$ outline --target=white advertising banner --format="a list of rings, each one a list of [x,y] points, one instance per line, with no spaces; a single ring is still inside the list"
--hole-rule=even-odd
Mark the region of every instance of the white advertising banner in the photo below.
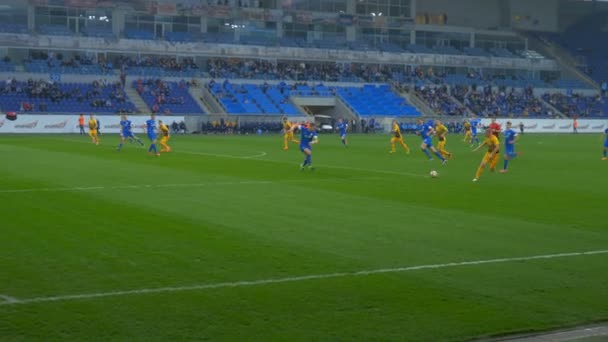
[[[16,121],[7,120],[5,117],[0,118],[0,133],[79,133],[78,121],[79,115],[19,115]],[[96,116],[100,123],[100,131],[103,133],[120,133],[120,116],[116,115],[108,116],[101,116]],[[128,118],[132,121],[134,133],[145,133],[144,129],[145,121],[149,119],[149,116],[137,116],[133,115]],[[178,123],[185,120],[183,116],[157,116],[156,119],[161,120],[166,124],[170,126],[174,121]],[[85,130],[89,131],[87,124],[89,117],[85,115]]]
[[[504,119],[500,118],[496,121],[500,123],[504,131],[507,121],[511,121],[514,127],[519,133],[520,125],[522,122],[524,126],[524,132],[535,133],[573,133],[573,119],[516,119],[518,118]],[[602,133],[608,126],[608,120],[590,119],[578,119],[578,133]],[[485,128],[491,123],[490,119],[482,119],[482,124]]]

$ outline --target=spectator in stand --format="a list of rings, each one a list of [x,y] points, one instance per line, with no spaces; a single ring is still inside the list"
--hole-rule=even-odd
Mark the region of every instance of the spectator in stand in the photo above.
[[[463,116],[466,110],[460,106],[451,99],[446,85],[436,86],[427,86],[423,85],[414,87],[415,92],[436,114],[445,115],[456,115]]]

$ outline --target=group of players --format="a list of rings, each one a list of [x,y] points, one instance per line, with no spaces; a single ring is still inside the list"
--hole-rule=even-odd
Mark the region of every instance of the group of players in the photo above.
[[[171,137],[169,127],[160,120],[158,122],[158,128],[156,125],[156,118],[154,114],[152,114],[143,127],[145,130],[150,143],[148,150],[148,154],[159,156],[161,152],[170,152],[172,148],[167,144]],[[128,140],[131,143],[135,142],[144,147],[144,143],[132,132],[134,127],[132,122],[128,120],[127,115],[121,115],[120,128],[120,141],[116,151],[121,151],[124,145]],[[93,114],[91,115],[88,121],[89,135],[93,144],[98,145],[100,144],[98,121]],[[160,142],[161,148],[159,151],[157,147],[159,133],[161,137]]]
[[[463,141],[471,144],[471,147],[478,145],[473,151],[476,151],[485,146],[489,148],[484,156],[478,168],[473,181],[477,182],[486,166],[490,164],[490,170],[495,171],[500,155],[500,135],[502,130],[500,125],[494,117],[491,123],[485,133],[485,140],[481,144],[478,135],[478,130],[481,126],[481,120],[474,118],[465,121],[464,126],[465,135]],[[419,118],[417,133],[422,139],[421,149],[425,154],[429,160],[433,159],[431,152],[437,156],[441,161],[445,165],[449,159],[453,159],[453,154],[446,150],[448,128],[439,120],[429,120],[426,122]],[[519,154],[515,152],[515,143],[518,139],[518,135],[512,128],[512,122],[507,122],[507,128],[503,133],[505,137],[505,150],[503,169],[499,172],[503,173],[507,172],[509,162]],[[397,142],[405,149],[406,153],[410,154],[410,149],[405,143],[398,123],[394,119],[392,124],[391,153],[395,153],[395,143]],[[433,144],[433,137],[436,137],[438,141],[436,149]]]
[[[464,125],[465,135],[463,141],[477,147],[472,151],[476,151],[484,147],[488,148],[478,168],[473,181],[477,182],[485,168],[489,165],[491,171],[495,171],[500,155],[500,135],[503,134],[505,139],[505,152],[503,166],[500,173],[507,173],[509,162],[519,154],[515,150],[515,144],[519,137],[513,128],[510,121],[506,123],[506,129],[503,133],[501,126],[494,117],[485,132],[485,140],[481,143],[478,137],[478,130],[481,126],[481,120],[473,118],[466,121]],[[447,164],[448,160],[453,158],[453,154],[446,150],[448,128],[439,120],[430,120],[426,121],[419,119],[416,133],[421,137],[422,141],[420,148],[429,160],[433,160],[433,154],[441,161],[443,165]],[[318,142],[317,132],[314,123],[297,125],[290,123],[286,117],[283,120],[284,137],[283,142],[283,149],[288,150],[290,141],[299,145],[300,149],[305,155],[305,160],[301,165],[301,169],[308,168],[314,170],[312,166],[312,145]],[[405,143],[401,129],[397,121],[393,119],[391,132],[392,136],[390,141],[391,147],[390,153],[396,153],[395,147],[397,143],[410,155],[410,147]],[[342,144],[348,147],[347,134],[348,125],[343,119],[339,119],[337,125],[338,130]],[[295,129],[301,129],[301,140],[295,139],[294,134]],[[608,149],[608,129],[604,152],[605,156]],[[433,137],[437,138],[437,149],[433,143]]]
[[[500,136],[502,132],[505,138],[505,152],[503,166],[500,173],[507,173],[509,162],[519,154],[515,150],[515,144],[519,137],[513,128],[510,121],[506,123],[506,129],[503,133],[501,127],[494,117],[485,132],[485,140],[481,144],[478,135],[478,130],[481,126],[481,120],[473,118],[465,121],[464,126],[465,135],[463,141],[477,147],[472,151],[476,151],[484,147],[488,148],[478,168],[473,181],[477,182],[489,164],[491,172],[495,171],[500,155]],[[447,164],[448,160],[453,158],[453,153],[446,151],[448,128],[439,120],[429,120],[425,122],[419,118],[417,133],[422,139],[421,150],[429,160],[434,160],[431,152],[440,159],[443,165]],[[314,123],[294,125],[284,116],[283,121],[284,138],[283,147],[286,151],[290,142],[299,144],[300,150],[306,157],[301,165],[302,170],[306,168],[313,170],[312,161],[312,145],[318,143],[318,137],[316,127]],[[151,143],[147,153],[159,156],[161,152],[170,152],[172,148],[167,144],[171,137],[169,127],[159,119],[157,129],[155,116],[153,113],[143,126]],[[133,125],[126,115],[122,115],[120,123],[120,141],[116,151],[121,151],[126,141],[136,142],[142,146],[145,144],[133,133]],[[396,153],[395,146],[398,142],[408,155],[411,150],[404,141],[399,124],[394,119],[392,123],[391,153]],[[89,134],[93,144],[100,145],[98,121],[92,114],[88,120]],[[348,147],[347,133],[348,125],[343,119],[339,119],[337,125],[341,141],[344,146]],[[608,127],[605,131],[605,137],[602,160],[608,160]],[[295,139],[294,134],[295,129],[300,129],[300,140]],[[161,136],[160,142],[161,150],[157,148],[158,138],[157,133]],[[433,137],[438,138],[437,149],[433,143]]]

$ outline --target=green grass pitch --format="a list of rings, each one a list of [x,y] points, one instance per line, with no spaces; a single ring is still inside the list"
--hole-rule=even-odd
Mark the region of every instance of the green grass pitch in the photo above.
[[[208,340],[341,340],[462,341],[481,336],[548,329],[608,319],[608,253],[449,266],[448,263],[608,250],[608,161],[601,161],[602,140],[599,135],[523,135],[517,148],[524,154],[511,163],[509,174],[485,172],[478,183],[471,182],[483,152],[472,153],[459,136],[449,136],[448,147],[456,156],[446,167],[426,160],[418,148],[420,138],[405,136],[413,154],[389,154],[388,136],[350,135],[350,148],[342,148],[337,135],[322,135],[314,150],[315,173],[298,171],[303,158],[296,145],[282,152],[282,136],[173,136],[173,152],[157,158],[146,155],[145,148],[129,145],[117,154],[117,135],[103,135],[99,147],[80,136],[0,136],[0,341],[106,340],[145,341]],[[399,270],[394,268],[436,264],[443,267]],[[349,272],[383,269],[389,271],[357,276]],[[431,169],[440,172],[437,180],[427,177]],[[141,289],[176,288],[147,293]]]

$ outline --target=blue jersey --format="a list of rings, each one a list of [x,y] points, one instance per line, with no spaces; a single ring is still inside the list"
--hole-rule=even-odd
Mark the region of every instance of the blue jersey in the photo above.
[[[432,138],[431,134],[433,131],[433,126],[428,124],[431,123],[430,121],[426,123],[419,126],[419,133],[422,139],[423,143],[429,147],[433,146],[432,143]]]
[[[132,124],[130,120],[121,120],[120,123],[121,128],[121,132],[125,135],[127,135],[131,133],[132,128]]]
[[[155,120],[149,119],[151,120],[147,120],[146,123],[147,134],[150,139],[153,140],[156,138],[156,131]]]
[[[477,134],[477,129],[479,125],[480,121],[479,119],[471,119],[470,121],[472,133],[475,134]]]
[[[507,152],[511,152],[514,151],[515,146],[514,144],[517,133],[512,129],[508,129],[504,132],[505,140],[505,144]]]
[[[604,133],[605,133],[605,140],[604,147],[607,148],[608,148],[608,128],[607,128]]]
[[[317,137],[317,132],[313,130],[309,130],[307,127],[303,126],[300,127],[301,131],[301,135],[300,144],[301,149],[305,148],[310,149],[311,147],[310,145],[313,140]]]
[[[348,124],[344,122],[338,124],[339,133],[341,136],[345,136],[347,130]]]
[[[426,123],[419,126],[419,132],[422,139],[424,140],[430,137],[433,129],[431,125],[428,125],[428,123]]]

